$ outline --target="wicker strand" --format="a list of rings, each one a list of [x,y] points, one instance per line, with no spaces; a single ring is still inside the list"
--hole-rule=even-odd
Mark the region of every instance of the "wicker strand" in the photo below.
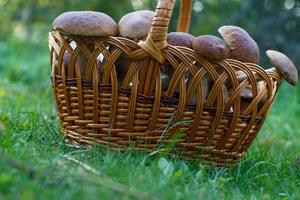
[[[179,32],[189,32],[190,26],[191,15],[192,7],[192,0],[181,0],[180,10],[178,23],[177,30]]]

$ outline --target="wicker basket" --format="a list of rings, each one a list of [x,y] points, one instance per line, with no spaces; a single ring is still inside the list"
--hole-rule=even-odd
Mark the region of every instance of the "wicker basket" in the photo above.
[[[207,60],[196,55],[194,51],[187,48],[168,45],[166,41],[167,31],[175,0],[159,0],[155,16],[150,33],[145,41],[136,42],[126,38],[118,37],[110,37],[106,38],[68,35],[55,31],[50,33],[49,40],[51,60],[51,79],[60,119],[62,132],[71,143],[87,145],[97,143],[106,144],[113,148],[121,149],[154,150],[172,145],[172,152],[178,155],[195,159],[201,159],[218,164],[234,163],[243,156],[255,138],[266,118],[269,109],[273,101],[281,79],[280,75],[276,72],[265,72],[260,66],[229,59],[216,62]],[[127,54],[131,63],[130,68],[123,82],[119,81],[115,64],[120,56]],[[167,90],[163,92],[160,75],[162,66],[172,68],[174,72]],[[183,31],[188,30],[189,18],[191,9],[182,4],[178,30]],[[240,94],[243,89],[252,86],[254,98],[241,113],[241,99]],[[211,77],[213,85],[206,99],[202,100],[202,79],[207,75]],[[83,52],[88,60],[84,73],[80,72],[80,68],[77,61],[79,52]],[[233,91],[228,99],[223,98],[222,86],[226,81],[232,83]],[[248,78],[240,83],[235,75],[238,70],[244,72]],[[63,58],[66,51],[70,54],[69,68],[65,69],[63,62]],[[257,87],[258,80],[266,82],[266,90],[258,92]],[[100,72],[97,66],[100,56],[105,64],[105,72]],[[185,77],[187,70],[191,75],[191,83],[187,85]],[[196,106],[190,103],[194,94],[197,98]],[[91,53],[88,48],[89,44],[95,46],[95,50]],[[262,105],[261,98],[267,98]]]

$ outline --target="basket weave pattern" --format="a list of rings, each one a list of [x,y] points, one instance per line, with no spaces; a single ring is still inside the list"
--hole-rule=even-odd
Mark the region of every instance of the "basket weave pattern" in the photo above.
[[[76,144],[92,144],[96,142],[103,144],[108,144],[112,147],[124,149],[129,147],[140,150],[151,150],[174,143],[173,152],[186,157],[199,158],[211,161],[217,164],[233,163],[243,156],[258,133],[266,117],[280,83],[280,75],[275,72],[265,72],[260,66],[249,63],[244,63],[230,59],[219,61],[209,61],[197,55],[193,50],[182,47],[175,47],[167,44],[166,39],[169,22],[175,1],[171,0],[160,0],[157,7],[156,14],[149,35],[145,41],[137,42],[123,37],[111,37],[105,38],[69,35],[63,34],[56,31],[49,33],[49,39],[51,62],[51,76],[53,89],[61,122],[61,128],[67,139]],[[116,63],[120,57],[125,55],[129,57],[130,67],[123,81],[121,81],[116,71]],[[241,111],[241,91],[250,85],[252,89],[254,97],[245,110]],[[166,91],[162,91],[161,74],[161,67],[168,67],[174,71]],[[202,81],[206,75],[213,80],[213,86],[206,98],[202,99]],[[230,82],[233,91],[228,99],[224,98],[222,86],[226,82]],[[88,62],[83,72],[80,68],[78,62],[79,54],[84,54]],[[249,77],[240,83],[236,76],[236,71],[242,71]],[[264,81],[266,85],[266,91],[257,91],[257,80]],[[64,66],[63,61],[65,52],[70,53],[70,60],[67,70]],[[190,83],[186,84],[185,77],[186,72],[191,73]],[[190,103],[194,95],[197,99],[197,105]],[[98,70],[99,63],[104,65],[104,71]],[[266,98],[264,105],[260,104],[262,98]],[[95,47],[94,51],[88,50],[91,45]]]

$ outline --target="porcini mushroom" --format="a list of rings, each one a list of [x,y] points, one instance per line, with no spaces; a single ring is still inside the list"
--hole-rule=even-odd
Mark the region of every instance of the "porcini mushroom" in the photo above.
[[[109,36],[113,36],[117,34],[117,25],[113,19],[109,16],[105,14],[100,12],[86,11],[74,11],[70,12],[67,12],[60,15],[53,21],[52,26],[53,30],[56,30],[63,33],[73,35],[92,36],[105,37]],[[78,56],[78,61],[80,68],[81,73],[84,74],[88,60],[87,55],[81,50]],[[95,50],[95,46],[92,44],[87,44],[87,47],[91,54]]]
[[[52,26],[53,29],[64,33],[76,35],[93,36],[97,36],[101,37],[112,36],[117,34],[117,25],[113,19],[109,16],[105,14],[100,12],[86,11],[73,11],[71,12],[67,12],[60,15],[53,21]]]
[[[255,97],[254,97],[252,88],[251,86],[247,86],[246,88],[242,90],[240,95],[241,99],[241,111],[243,112],[245,110]],[[259,81],[257,84],[257,90],[258,94],[265,92],[260,100],[259,105],[263,105],[267,100],[267,89],[265,81]]]
[[[161,72],[161,78],[162,90],[165,91],[168,89],[170,80],[171,77],[167,74],[163,72]]]
[[[150,30],[155,13],[151,11],[145,10],[140,10],[142,11],[138,11],[132,12],[127,14],[121,18],[118,24],[119,35],[133,40],[137,42],[138,40],[145,39],[147,36]],[[118,75],[118,81],[122,83],[129,69],[131,62],[128,57],[128,56],[123,53],[116,62],[116,68]]]
[[[204,104],[206,102],[207,96],[209,92],[210,87],[209,86],[209,85],[211,81],[210,76],[206,74],[205,74],[203,78],[201,80],[201,84],[202,88],[201,86],[202,96],[202,103]],[[191,102],[192,105],[196,105],[197,103],[197,101],[196,94],[193,94]],[[192,79],[191,74],[188,76],[188,80],[187,84],[189,85],[190,84],[192,80],[190,79]]]
[[[121,18],[118,24],[119,34],[120,36],[132,39],[136,41],[140,39],[144,39],[148,34],[150,30],[155,13],[151,11],[145,10],[140,10],[142,11],[137,11],[130,13],[127,14]]]
[[[205,58],[215,60],[219,60],[228,58],[229,52],[230,51],[228,47],[224,41],[219,38],[215,36],[209,35],[203,35],[195,38],[195,39],[192,46],[195,52],[199,55]]]
[[[69,64],[70,58],[70,53],[66,51],[64,54],[63,59],[63,66],[65,70],[65,74],[68,75]]]
[[[124,80],[126,76],[128,71],[131,64],[131,63],[127,55],[123,53],[122,53],[116,62],[116,70],[119,84],[120,82],[121,84]]]
[[[172,32],[168,34],[167,39],[167,43],[173,46],[179,46],[186,47],[191,49],[194,41],[195,37],[187,33],[181,32]]]
[[[228,46],[230,50],[229,58],[235,59],[244,62],[248,62],[257,64],[259,63],[260,55],[259,47],[252,37],[243,29],[239,27],[235,26],[223,26],[218,29],[218,31],[221,35]]]
[[[186,47],[191,49],[195,37],[187,33],[181,32],[172,32],[168,34],[167,38],[167,42],[169,45],[176,46]],[[173,75],[174,71],[172,67],[171,68],[170,63],[165,63],[162,67],[162,71],[164,74],[164,75],[169,77],[169,78],[165,78],[164,83],[164,84],[168,85],[169,83],[166,81],[170,81],[170,76],[171,78]],[[184,73],[186,84],[189,74],[188,69],[187,67]],[[179,94],[179,87],[176,87],[175,93],[176,95]]]
[[[230,95],[228,89],[225,85],[222,85],[223,98],[225,103],[228,102],[228,101],[230,97]]]
[[[271,63],[285,80],[291,84],[292,85],[296,86],[298,82],[298,74],[297,69],[291,60],[284,54],[280,52],[273,50],[268,50],[266,53]],[[272,71],[276,70],[273,68],[274,69],[269,69],[269,71],[274,70]]]

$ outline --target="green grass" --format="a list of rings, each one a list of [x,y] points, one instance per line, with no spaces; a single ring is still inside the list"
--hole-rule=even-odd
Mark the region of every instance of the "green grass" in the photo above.
[[[153,155],[145,153],[112,151],[103,146],[99,146],[91,149],[76,148],[65,143],[59,131],[59,122],[56,115],[49,78],[49,62],[47,47],[43,45],[23,44],[16,42],[0,43],[0,199],[129,199],[264,199],[300,199],[300,166],[295,166],[295,161],[300,155],[300,127],[299,123],[300,109],[300,87],[294,88],[283,84],[265,124],[246,157],[237,166],[230,168],[210,168],[198,163],[192,163],[176,158],[166,158],[161,155]]]

